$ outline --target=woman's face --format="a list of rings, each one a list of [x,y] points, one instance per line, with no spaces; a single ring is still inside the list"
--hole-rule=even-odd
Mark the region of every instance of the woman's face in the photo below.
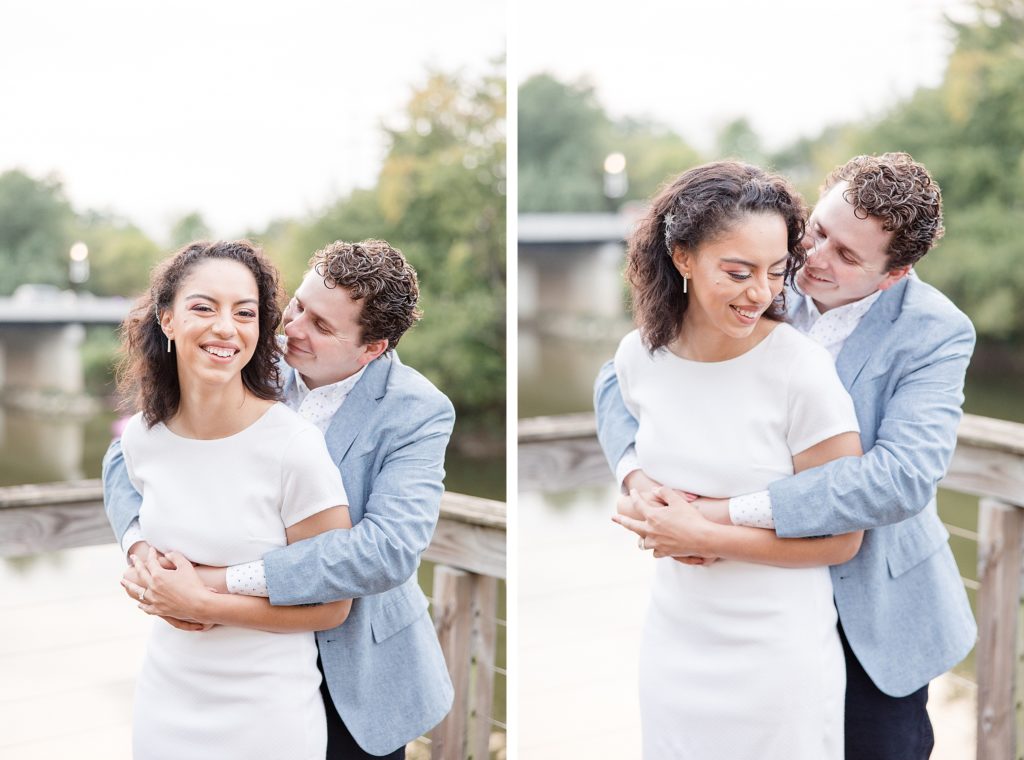
[[[677,246],[672,258],[678,271],[689,275],[688,289],[689,299],[685,319],[700,328],[713,330],[732,338],[744,338],[750,335],[761,316],[782,290],[788,254],[788,239],[785,221],[780,215],[771,213],[748,214],[734,222],[727,231],[689,251]]]
[[[161,325],[166,335],[173,339],[180,381],[193,380],[213,384],[225,384],[240,377],[242,369],[252,358],[259,338],[258,289],[254,276],[243,264],[229,259],[214,258],[203,261],[192,268],[179,285],[172,308],[161,315]]]

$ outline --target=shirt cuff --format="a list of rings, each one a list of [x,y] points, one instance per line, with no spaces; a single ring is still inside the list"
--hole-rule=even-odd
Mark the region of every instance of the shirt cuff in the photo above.
[[[228,593],[260,597],[269,597],[266,579],[265,566],[262,560],[231,566],[226,569],[226,585]]]
[[[753,527],[774,530],[775,526],[769,492],[767,490],[731,498],[728,505],[730,520],[735,525]]]
[[[632,472],[641,468],[636,452],[635,445],[631,444],[620,459],[616,467],[615,475],[621,489],[625,492],[624,479]]]
[[[136,542],[145,540],[141,528],[140,522],[138,518],[134,518],[129,525],[124,534],[121,540],[121,548],[127,559],[127,556],[130,549]]]

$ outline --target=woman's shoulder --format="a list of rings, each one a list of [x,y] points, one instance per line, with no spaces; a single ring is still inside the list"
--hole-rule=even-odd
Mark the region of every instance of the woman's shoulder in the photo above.
[[[788,352],[795,358],[809,357],[811,361],[832,361],[829,351],[812,339],[788,323],[782,322],[777,324],[771,336],[776,344],[776,350]]]
[[[282,436],[289,436],[311,430],[319,432],[315,425],[304,418],[283,402],[275,402],[267,411],[260,420],[261,425],[264,429],[261,433],[266,434],[271,427],[275,435]]]
[[[620,340],[615,356],[617,364],[620,360],[632,360],[641,359],[645,357],[650,357],[650,353],[646,347],[639,329],[635,329],[628,333]]]
[[[146,422],[141,411],[132,415],[124,424],[120,434],[123,447],[127,441],[129,443],[153,434],[153,429]],[[160,423],[153,427],[160,427]]]

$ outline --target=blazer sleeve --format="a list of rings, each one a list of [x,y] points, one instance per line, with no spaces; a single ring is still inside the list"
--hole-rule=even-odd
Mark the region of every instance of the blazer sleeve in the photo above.
[[[132,521],[139,516],[142,498],[130,481],[120,440],[115,440],[110,445],[103,459],[102,470],[104,508],[117,542],[120,543],[123,536]]]
[[[414,416],[408,405],[394,411],[403,416],[401,430],[385,444],[388,448],[381,467],[373,479],[362,519],[350,530],[333,530],[269,553],[263,557],[271,605],[312,604],[367,596],[383,592],[402,584],[416,572],[421,555],[431,542],[439,515],[443,487],[445,451],[454,425],[455,413],[450,401],[437,392],[422,415]]]
[[[918,514],[934,497],[939,481],[945,476],[956,445],[958,424],[961,418],[965,375],[975,342],[974,328],[961,314],[935,341],[930,341],[906,366],[887,402],[881,407],[875,442],[862,457],[846,457],[770,484],[769,489],[777,535],[787,537],[828,535],[875,528],[899,522]]]
[[[629,412],[622,397],[613,361],[608,361],[601,368],[596,378],[594,390],[594,406],[596,414],[597,432],[599,443],[614,475],[618,464],[630,446],[634,445],[639,423]]]

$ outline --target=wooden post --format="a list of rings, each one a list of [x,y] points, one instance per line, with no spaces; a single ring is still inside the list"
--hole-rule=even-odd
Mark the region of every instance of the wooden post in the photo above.
[[[434,572],[434,619],[438,636],[454,688],[454,700],[451,712],[431,734],[431,760],[463,760],[466,756],[466,744],[468,728],[468,712],[470,677],[470,658],[473,622],[472,614],[473,576],[469,573],[443,565],[436,565]]]
[[[497,626],[496,614],[497,608],[498,580],[493,577],[474,575],[472,610],[473,629],[472,633],[473,687],[471,698],[470,718],[472,722],[469,740],[469,757],[473,760],[486,760],[489,756],[489,746],[491,729],[489,720],[493,704],[494,678]]]
[[[1015,757],[1015,705],[1014,698],[1018,611],[1021,595],[1020,588],[1024,510],[993,499],[983,498],[980,502],[978,560],[978,578],[980,582],[978,597],[979,638],[977,648],[978,706],[977,760],[1002,760]]]

